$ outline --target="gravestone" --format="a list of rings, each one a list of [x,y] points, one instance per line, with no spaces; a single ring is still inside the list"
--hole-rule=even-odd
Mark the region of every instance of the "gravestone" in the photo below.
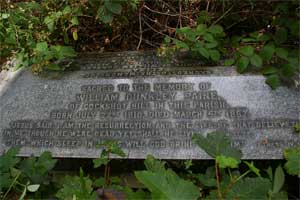
[[[281,87],[276,90],[271,90],[269,86],[265,84],[265,79],[262,75],[249,74],[243,75],[237,74],[233,67],[203,67],[200,61],[194,60],[174,59],[168,62],[158,57],[152,52],[141,53],[133,52],[124,53],[104,54],[100,55],[88,54],[82,56],[73,61],[72,65],[81,69],[70,72],[66,72],[58,78],[33,76],[30,70],[23,70],[11,75],[2,75],[1,79],[0,94],[1,101],[0,108],[0,136],[1,152],[13,146],[21,146],[20,156],[37,155],[46,150],[51,151],[55,157],[76,157],[93,158],[98,156],[101,151],[96,145],[106,140],[111,139],[118,141],[127,154],[128,158],[145,158],[147,154],[152,154],[156,157],[163,159],[205,159],[210,158],[206,153],[198,148],[191,140],[193,134],[206,134],[216,130],[221,131],[229,135],[233,141],[232,145],[241,148],[246,159],[282,159],[282,150],[288,147],[299,146],[300,142],[300,135],[292,133],[294,126],[299,123],[300,103],[300,91],[296,88]]]

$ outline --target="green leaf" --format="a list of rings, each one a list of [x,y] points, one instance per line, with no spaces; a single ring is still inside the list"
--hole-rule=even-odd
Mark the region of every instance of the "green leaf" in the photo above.
[[[226,61],[225,59],[224,65],[227,66],[232,66],[234,64],[235,60],[233,59],[227,59]]]
[[[284,157],[287,161],[284,166],[285,169],[287,170],[288,174],[293,175],[300,175],[300,147],[296,147],[292,148],[286,149],[284,151]]]
[[[260,172],[260,170],[254,166],[253,160],[251,163],[250,163],[246,161],[243,162],[248,166],[250,171],[254,172],[258,177],[261,177]]]
[[[215,42],[207,43],[205,43],[205,47],[209,49],[210,49],[214,48],[218,46],[218,42],[216,40]]]
[[[135,175],[140,182],[142,183],[151,191],[152,199],[169,200],[180,200],[184,199],[195,200],[200,196],[200,194],[197,187],[191,182],[182,179],[177,176],[174,172],[169,169],[166,174],[152,172],[150,171],[137,171],[136,170]]]
[[[77,200],[92,200],[97,199],[97,196],[92,187],[92,180],[88,177],[69,176],[68,175],[64,178],[63,182],[63,185],[60,190],[56,193],[56,197],[60,199],[69,200],[73,200],[74,198]]]
[[[213,166],[206,168],[206,173],[204,174],[195,174],[195,178],[197,178],[200,182],[202,184],[207,187],[215,187],[217,186],[215,176],[215,167]]]
[[[122,10],[122,8],[121,4],[117,3],[118,2],[109,1],[105,1],[104,5],[105,5],[106,8],[110,11],[115,14],[119,14],[117,15],[121,14]]]
[[[259,177],[255,178],[246,178],[241,180],[234,184],[230,191],[226,194],[226,199],[241,199],[245,200],[262,199],[267,199],[267,194],[271,187],[271,183],[268,179]]]
[[[29,185],[27,186],[27,190],[31,192],[35,192],[39,189],[40,185],[41,184],[32,184],[34,185]]]
[[[278,73],[278,69],[274,67],[270,66],[268,67],[267,67],[262,70],[262,74],[267,75],[274,74]]]
[[[286,42],[288,34],[287,29],[283,28],[279,28],[276,32],[274,36],[274,41],[275,39],[276,44],[278,44],[278,45],[283,43]]]
[[[290,78],[295,74],[295,70],[293,66],[290,64],[283,64],[282,68],[281,69],[282,75],[288,78]]]
[[[145,165],[147,170],[149,171],[156,172],[164,173],[165,169],[166,171],[165,166],[166,162],[165,161],[161,161],[157,160],[151,155],[147,155],[147,157],[144,162]]]
[[[212,60],[216,62],[220,60],[220,56],[221,56],[219,52],[220,51],[214,50],[209,50],[209,53]]]
[[[237,71],[240,73],[244,72],[247,68],[249,64],[250,60],[249,62],[249,58],[243,56],[238,59],[236,65],[237,63]]]
[[[262,66],[262,62],[263,62],[260,56],[256,54],[254,54],[250,59],[251,64],[257,67],[261,67]]]
[[[47,42],[40,42],[36,44],[35,51],[43,54],[47,53],[48,49],[48,45]]]
[[[203,39],[209,42],[215,42],[215,40],[213,36],[211,34],[207,33],[203,35]]]
[[[283,187],[285,180],[285,176],[282,168],[280,165],[276,168],[274,176],[273,190],[271,191],[274,193],[278,193],[281,189]]]
[[[211,132],[205,137],[200,134],[194,134],[192,140],[209,155],[214,158],[221,155],[229,157],[232,157],[236,159],[241,159],[242,155],[241,151],[236,149],[231,146],[231,142],[230,138],[223,133],[221,132]]]
[[[249,57],[253,55],[254,53],[254,47],[250,46],[245,46],[241,48],[240,47],[239,52],[245,56]]]
[[[76,52],[74,50],[71,46],[67,46],[55,45],[56,46],[51,46],[50,48],[53,52],[56,58],[58,59],[62,59],[68,57],[72,57],[76,56]]]
[[[79,25],[78,17],[77,16],[73,16],[75,17],[72,17],[71,22],[73,26]]]
[[[72,34],[74,40],[77,41],[78,39],[78,32],[76,31],[75,30]]]
[[[189,47],[186,43],[179,40],[174,40],[175,44],[178,49],[189,49]]]
[[[280,77],[276,74],[272,74],[272,75],[267,76],[266,83],[273,89],[275,89],[281,85]]]
[[[64,70],[57,64],[51,63],[44,66],[46,69],[47,69],[55,71],[59,71]]]
[[[103,165],[107,165],[109,163],[109,159],[106,157],[102,157],[94,159],[93,158],[94,168],[97,168]]]
[[[286,49],[282,48],[276,48],[276,55],[281,58],[287,60],[288,58],[288,51]]]
[[[202,35],[204,35],[205,34],[207,30],[207,26],[204,24],[199,24],[196,29],[197,34]]]
[[[208,32],[210,32],[214,34],[218,34],[223,33],[223,27],[219,25],[213,25],[208,28]]]
[[[220,168],[237,168],[240,162],[241,161],[234,158],[221,155],[222,156],[217,156],[216,159],[217,163]]]
[[[20,152],[20,148],[13,147],[8,150],[0,156],[0,171],[3,172],[7,172],[17,164],[20,160],[21,159],[15,156]]]
[[[262,49],[260,53],[260,55],[263,59],[267,61],[271,60],[271,58],[272,58],[275,51],[275,47],[274,44],[270,43],[266,45],[262,48]]]
[[[197,48],[198,52],[204,57],[208,59],[210,55],[207,49],[202,47],[198,47],[200,48]]]

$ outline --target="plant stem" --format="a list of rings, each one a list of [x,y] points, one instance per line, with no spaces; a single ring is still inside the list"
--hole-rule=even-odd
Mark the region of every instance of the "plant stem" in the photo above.
[[[21,174],[21,173],[20,171],[14,179],[12,183],[11,183],[9,188],[6,192],[3,197],[3,200],[4,200],[13,186],[17,181],[17,180]]]
[[[217,186],[218,196],[220,200],[222,200],[223,199],[220,185],[220,181],[219,170],[217,160],[215,160],[215,171],[217,182]]]

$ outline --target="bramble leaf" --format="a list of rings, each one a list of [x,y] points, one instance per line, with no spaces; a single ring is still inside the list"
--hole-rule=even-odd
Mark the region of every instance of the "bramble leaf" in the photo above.
[[[232,157],[238,160],[242,157],[242,155],[241,151],[236,149],[231,146],[231,142],[230,138],[223,133],[221,132],[212,132],[207,135],[207,137],[205,137],[200,134],[194,134],[192,140],[202,149],[209,155],[213,157],[214,158],[221,155],[229,157]]]
[[[220,155],[222,156],[217,156],[216,159],[217,163],[220,168],[237,168],[239,163],[240,163],[240,160],[235,159],[235,158],[224,156]]]
[[[252,56],[254,53],[254,47],[250,46],[245,46],[240,49],[239,50],[240,53],[248,57]]]
[[[247,68],[249,64],[250,61],[249,58],[248,58],[244,56],[243,56],[239,58],[236,64],[237,64],[237,71],[240,73],[244,72]]]

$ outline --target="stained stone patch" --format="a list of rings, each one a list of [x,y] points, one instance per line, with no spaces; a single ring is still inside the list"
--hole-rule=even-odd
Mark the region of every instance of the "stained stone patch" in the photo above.
[[[300,146],[300,135],[292,133],[294,126],[299,123],[300,103],[299,99],[300,95],[299,89],[295,88],[280,87],[276,90],[272,90],[266,85],[264,76],[251,74],[243,75],[237,74],[233,68],[221,67],[200,67],[201,62],[193,60],[173,60],[167,62],[151,53],[126,52],[117,54],[97,55],[85,55],[75,60],[71,65],[76,66],[81,69],[66,73],[57,79],[34,76],[29,70],[24,70],[13,78],[1,76],[1,85],[7,85],[0,88],[1,101],[0,108],[1,117],[0,122],[0,137],[1,151],[13,146],[22,146],[20,155],[27,156],[49,150],[57,157],[78,157],[93,158],[98,156],[101,150],[95,146],[108,139],[117,140],[127,154],[128,158],[145,158],[147,154],[152,154],[156,157],[164,159],[208,159],[208,155],[193,144],[191,138],[193,134],[206,134],[216,130],[226,132],[233,140],[232,145],[241,148],[245,159],[282,159],[282,152],[286,147]]]

